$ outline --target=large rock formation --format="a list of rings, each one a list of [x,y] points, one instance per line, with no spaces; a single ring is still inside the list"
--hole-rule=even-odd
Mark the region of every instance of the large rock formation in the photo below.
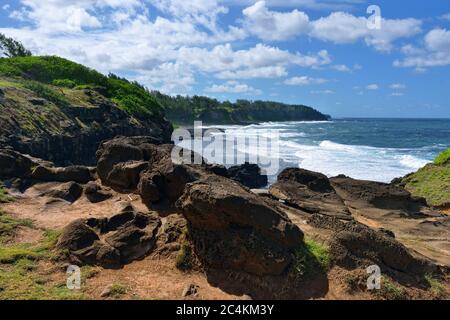
[[[256,164],[251,164],[247,162],[241,165],[230,167],[227,171],[229,177],[234,180],[249,188],[254,189],[266,187],[268,183],[268,179],[266,175],[261,172],[261,168]]]
[[[72,90],[67,98],[69,104],[62,106],[56,105],[52,102],[41,98],[31,91],[18,86],[4,89],[5,98],[0,101],[3,115],[0,115],[0,148],[8,146],[22,153],[27,154],[54,162],[57,166],[65,166],[74,164],[89,165],[95,165],[96,160],[95,153],[101,142],[119,136],[135,136],[144,135],[151,136],[160,143],[170,143],[172,125],[161,115],[131,114],[121,109],[97,90]]]
[[[103,184],[113,187],[130,190],[135,189],[139,182],[141,173],[147,169],[149,165],[158,159],[162,152],[161,150],[169,150],[172,146],[158,146],[154,144],[158,142],[154,138],[148,137],[119,137],[103,143],[102,142],[96,154],[98,159],[97,166],[97,173]]]
[[[356,208],[372,207],[380,209],[397,210],[401,210],[405,212],[413,214],[419,212],[421,208],[427,206],[426,199],[414,197],[402,187],[396,185],[370,181],[357,180],[344,176],[339,176],[330,179],[331,183],[341,198],[349,205]]]
[[[0,177],[9,178],[15,178],[28,177],[31,173],[31,169],[34,163],[30,158],[25,156],[20,153],[10,149],[0,149]]]
[[[233,181],[219,176],[211,175],[204,179],[187,185],[184,193],[177,203],[189,223],[189,231],[200,259],[208,266],[216,268],[223,268],[243,271],[259,275],[278,275],[284,272],[290,263],[293,252],[302,244],[303,234],[284,214],[276,209],[276,205],[269,200],[257,196]]]
[[[350,218],[350,213],[342,200],[331,185],[329,180],[325,175],[307,170],[295,168],[287,168],[279,174],[277,182],[271,186],[269,191],[272,196],[283,201],[287,204],[297,207],[309,213],[318,213],[332,216],[336,216],[345,219]]]
[[[81,196],[83,192],[83,188],[78,184],[72,181],[73,182],[69,182],[62,184],[61,184],[54,188],[49,190],[42,193],[41,196],[43,196],[60,199],[67,201],[71,203],[72,203],[78,200]]]
[[[309,224],[317,228],[329,229],[335,232],[330,243],[330,251],[333,261],[338,265],[349,269],[353,269],[359,267],[367,267],[371,265],[379,265],[383,271],[397,272],[401,272],[412,275],[424,275],[427,273],[433,273],[438,271],[437,267],[429,261],[416,257],[402,244],[393,237],[392,233],[385,230],[376,230],[372,229],[367,226],[355,221],[343,222],[335,218],[315,214],[309,220]]]
[[[39,165],[33,170],[31,174],[31,178],[39,181],[56,182],[68,182],[73,181],[79,183],[86,183],[95,179],[91,169],[87,167],[83,166],[79,166],[57,167],[50,167]]]
[[[160,218],[155,214],[147,214],[136,212],[132,206],[126,206],[120,213],[110,218],[97,219],[93,218],[89,219],[80,219],[73,222],[65,228],[58,242],[57,247],[62,253],[66,254],[71,262],[81,265],[87,264],[92,265],[100,265],[109,268],[115,268],[133,261],[144,257],[151,252],[155,245],[157,233],[161,223]]]

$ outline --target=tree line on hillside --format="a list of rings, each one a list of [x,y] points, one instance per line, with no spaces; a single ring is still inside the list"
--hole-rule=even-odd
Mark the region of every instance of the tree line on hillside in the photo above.
[[[249,123],[269,121],[289,121],[328,120],[329,116],[325,115],[310,107],[302,105],[291,105],[270,101],[258,101],[238,100],[233,103],[229,101],[222,102],[215,99],[202,96],[169,96],[156,91],[150,91],[137,82],[132,82],[111,73],[106,77],[96,71],[59,57],[32,57],[32,53],[21,43],[0,33],[0,54],[12,59],[5,61],[0,61],[0,74],[8,76],[21,76],[25,73],[28,79],[58,86],[73,88],[90,88],[101,91],[121,108],[132,113],[147,115],[151,114],[160,116],[163,108],[168,119],[176,123],[191,123],[196,120],[201,120],[206,123]],[[42,88],[41,84],[31,83],[31,89],[39,88],[39,92],[49,92],[50,88]]]
[[[151,91],[152,94],[165,109],[166,117],[176,123],[190,123],[196,120],[201,120],[207,123],[248,123],[270,121],[297,121],[320,120],[327,120],[331,118],[310,107],[302,105],[292,105],[270,101],[258,101],[238,100],[235,102],[226,101],[222,102],[216,99],[202,96],[171,96],[163,94],[157,91]]]

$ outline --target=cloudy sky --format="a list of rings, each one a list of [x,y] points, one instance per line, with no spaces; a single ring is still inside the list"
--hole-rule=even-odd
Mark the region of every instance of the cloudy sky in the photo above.
[[[223,100],[258,99],[307,104],[336,117],[450,117],[450,8],[448,1],[398,0],[394,1],[336,0],[95,0],[2,0],[0,6],[0,32],[21,40],[37,55],[59,55],[95,68],[104,73],[113,72],[140,82],[150,88],[172,94],[205,95]],[[369,5],[377,5],[381,12],[381,20],[373,16],[376,11],[367,12]]]

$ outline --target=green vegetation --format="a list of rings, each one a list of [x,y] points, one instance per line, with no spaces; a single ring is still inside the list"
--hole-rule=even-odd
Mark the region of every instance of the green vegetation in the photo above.
[[[47,56],[37,57],[31,56],[28,57],[0,58],[0,76],[23,79],[27,87],[40,95],[48,95],[49,100],[60,106],[63,100],[61,95],[55,95],[56,90],[52,89],[52,87],[72,88],[80,90],[85,89],[91,89],[97,91],[117,104],[118,107],[132,114],[141,115],[163,116],[163,109],[147,89],[135,82],[131,82],[123,78],[120,78],[112,74],[106,76],[96,71],[84,66],[62,58],[54,56]],[[40,83],[39,87],[36,82]]]
[[[384,299],[389,300],[406,300],[407,296],[405,290],[401,287],[393,283],[392,281],[385,277],[382,277],[381,284],[381,289],[379,290],[374,290],[375,294]]]
[[[429,286],[430,286],[430,290],[434,297],[438,298],[437,299],[441,298],[445,296],[446,292],[444,285],[442,284],[440,279],[436,276],[431,274],[427,274],[426,276],[425,274],[425,279]]]
[[[0,34],[0,52],[1,52],[8,57],[19,57],[30,56],[32,55],[31,51],[30,51],[23,46],[23,44],[18,41],[8,37],[1,33]]]
[[[0,211],[0,245],[9,242],[12,238],[17,228],[22,226],[23,227],[32,227],[32,221],[28,219],[19,219],[13,218],[7,215]],[[1,246],[0,249],[1,251]]]
[[[193,263],[192,264],[193,257],[193,253],[191,245],[189,241],[185,240],[184,240],[176,258],[176,266],[179,270],[186,271],[192,269]]]
[[[196,120],[200,120],[211,123],[244,123],[270,121],[318,120],[328,120],[329,117],[309,107],[301,105],[289,105],[281,103],[266,101],[257,101],[237,100],[234,104],[228,101],[222,102],[206,97],[199,96],[187,97],[179,96],[173,97],[162,94],[158,92],[152,92],[159,103],[164,107],[167,118],[178,124],[191,123]]]
[[[329,253],[328,248],[311,239],[305,239],[305,242],[303,246],[299,248],[295,254],[293,263],[291,269],[290,276],[299,281],[313,276],[317,274],[326,272],[329,268],[331,259]]]
[[[8,194],[6,190],[5,190],[2,182],[0,180],[0,203],[4,203],[12,201],[12,199]],[[1,220],[1,212],[0,214],[0,222]],[[1,233],[1,229],[0,227],[0,231]]]
[[[25,88],[30,90],[37,94],[39,97],[47,100],[55,104],[56,105],[61,107],[68,106],[68,102],[63,94],[54,90],[48,86],[42,84],[38,82],[32,81],[27,81],[22,84]]]
[[[435,159],[434,164],[443,166],[444,165],[450,165],[450,148],[443,152]]]
[[[22,243],[10,243],[14,240],[14,235],[18,227],[22,227],[35,228],[30,220],[24,219],[17,219],[4,214],[0,214],[0,300],[8,300],[23,299],[27,300],[46,299],[64,300],[65,299],[84,299],[83,292],[68,290],[65,283],[56,284],[50,281],[51,270],[47,272],[38,271],[38,266],[40,262],[48,261],[54,258],[52,251],[58,239],[60,233],[52,230],[47,230],[43,231],[43,239],[36,244]]]
[[[110,288],[110,291],[109,296],[115,297],[120,296],[126,294],[128,290],[127,286],[124,285],[119,283],[113,283]]]
[[[44,233],[44,239],[37,244],[19,243],[21,244],[10,244],[0,245],[0,263],[7,264],[14,263],[21,259],[37,260],[44,259],[54,259],[54,257],[51,249],[56,245],[57,240],[59,236],[58,232],[50,230],[46,230]],[[16,225],[24,225],[24,223],[17,219]],[[14,233],[15,229],[10,232]]]
[[[56,86],[68,88],[73,88],[77,86],[76,82],[68,79],[55,79],[57,80],[53,80],[52,83],[55,87]]]
[[[196,120],[212,123],[244,123],[268,121],[311,120],[327,120],[329,117],[309,107],[302,105],[290,105],[274,102],[238,100],[234,103],[228,101],[222,102],[215,99],[197,96],[191,97],[172,97],[155,91],[151,92],[137,82],[132,82],[112,74],[106,76],[92,69],[68,60],[54,56],[27,56],[23,57],[0,58],[0,76],[10,83],[14,80],[20,80],[20,86],[25,87],[33,91],[38,95],[52,102],[58,106],[64,106],[71,102],[69,89],[73,91],[79,91],[87,89],[96,91],[112,101],[121,109],[138,116],[154,116],[160,119],[166,115],[168,119],[180,124],[191,123]]]
[[[450,148],[437,157],[434,163],[428,165],[416,172],[405,177],[402,182],[405,184],[405,188],[415,196],[425,197],[429,205],[440,207],[446,207],[450,206]]]

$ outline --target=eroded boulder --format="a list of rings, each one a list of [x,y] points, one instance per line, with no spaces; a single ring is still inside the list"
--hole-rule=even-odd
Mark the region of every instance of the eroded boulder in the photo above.
[[[238,183],[219,176],[211,175],[204,179],[187,185],[184,194],[176,203],[189,223],[189,233],[195,246],[197,253],[204,264],[211,267],[238,270],[259,275],[278,275],[284,272],[292,260],[292,253],[302,244],[303,232],[289,220],[286,215],[279,211],[271,200],[259,197],[244,188]]]
[[[39,165],[33,171],[31,175],[32,178],[39,181],[52,182],[68,182],[73,181],[79,183],[86,183],[94,179],[91,169],[85,166],[79,166],[57,167],[50,167]]]
[[[227,172],[229,177],[234,180],[249,188],[254,189],[261,188],[267,186],[268,182],[267,175],[263,174],[261,168],[256,164],[251,164],[247,162],[241,165],[230,167]]]
[[[272,196],[283,201],[287,204],[301,209],[310,213],[318,213],[333,216],[337,216],[344,219],[350,219],[350,213],[344,202],[335,191],[331,185],[328,178],[322,174],[298,168],[287,168],[279,174],[277,182],[270,187],[269,191]]]
[[[18,178],[27,177],[31,174],[31,169],[34,163],[30,158],[20,153],[10,149],[0,149],[0,177],[13,178]]]
[[[121,212],[110,218],[100,218],[80,219],[73,222],[65,228],[57,244],[57,248],[67,254],[72,263],[98,265],[109,268],[115,268],[133,261],[144,257],[150,253],[155,246],[157,233],[161,223],[160,218],[155,214],[147,214],[138,212],[131,206],[126,206]]]
[[[159,162],[161,158],[170,156],[170,151],[173,146],[165,145],[156,145],[156,140],[150,137],[119,137],[106,142],[101,145],[97,152],[97,173],[103,184],[117,188],[131,190],[136,189],[140,179],[141,174],[150,167],[151,169],[153,162]]]
[[[381,209],[400,210],[413,213],[419,212],[421,208],[427,206],[426,200],[422,198],[412,197],[410,193],[401,186],[371,181],[358,180],[343,176],[339,176],[330,179],[333,186],[341,198],[347,203],[353,207],[357,208],[372,207]]]
[[[73,182],[69,182],[62,184],[61,184],[52,189],[41,194],[41,196],[45,196],[53,198],[61,199],[69,202],[72,203],[78,200],[81,196],[83,192],[83,189],[79,184],[72,181]]]
[[[85,194],[87,199],[92,203],[98,203],[106,200],[111,198],[112,194],[109,192],[103,190],[101,186],[99,186],[96,182],[92,181],[85,186],[84,191]]]
[[[371,265],[377,265],[386,271],[401,272],[414,275],[423,275],[429,272],[436,272],[438,269],[435,265],[428,261],[415,256],[402,244],[395,239],[392,234],[388,234],[382,230],[374,230],[367,226],[356,221],[344,222],[334,218],[318,215],[313,215],[308,222],[315,227],[332,230],[336,233],[334,233],[330,242],[330,252],[334,263],[345,268],[352,269],[359,267],[367,267]]]

